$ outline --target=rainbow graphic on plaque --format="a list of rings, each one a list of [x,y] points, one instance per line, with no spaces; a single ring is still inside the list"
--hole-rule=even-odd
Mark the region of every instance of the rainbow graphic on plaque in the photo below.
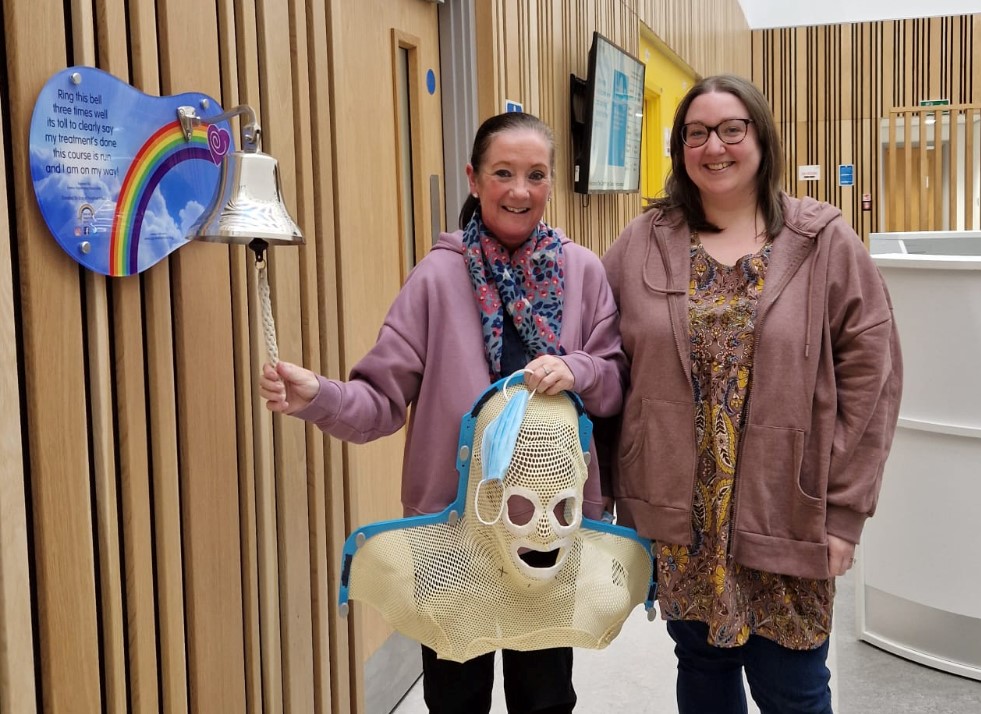
[[[234,148],[228,122],[195,127],[189,138],[184,135],[178,117],[178,107],[191,106],[202,119],[222,113],[220,105],[207,95],[192,93],[163,97],[149,96],[107,73],[92,67],[70,67],[52,76],[39,93],[30,126],[30,168],[38,205],[52,235],[70,257],[88,269],[110,276],[128,276],[143,272],[188,242],[187,232],[204,210],[216,191],[223,157]]]
[[[195,127],[189,140],[185,138],[180,122],[176,121],[160,128],[143,146],[133,160],[125,177],[119,194],[110,242],[110,275],[123,276],[138,272],[137,260],[143,217],[153,193],[169,171],[182,162],[190,160],[207,160],[218,166],[229,147],[230,139],[228,132],[213,125]]]

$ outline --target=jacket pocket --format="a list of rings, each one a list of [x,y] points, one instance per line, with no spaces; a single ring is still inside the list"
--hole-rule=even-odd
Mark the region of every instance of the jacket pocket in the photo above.
[[[755,425],[748,425],[744,433],[739,457],[737,492],[738,527],[755,533],[796,540],[824,542],[826,529],[825,498],[805,493],[800,484],[805,436],[801,429]]]
[[[642,499],[652,505],[686,509],[690,507],[692,482],[695,470],[694,437],[694,404],[644,398],[633,416],[625,414],[623,429],[630,439],[624,441],[619,460],[619,482],[615,491],[616,495]]]
[[[645,437],[646,431],[644,427],[646,417],[648,400],[641,398],[639,412],[632,410],[625,413],[622,424],[622,434],[620,454],[618,456],[621,468],[629,467],[636,459],[646,441]]]

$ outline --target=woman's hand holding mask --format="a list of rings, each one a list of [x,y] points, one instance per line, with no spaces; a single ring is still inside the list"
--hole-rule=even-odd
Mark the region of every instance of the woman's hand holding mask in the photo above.
[[[564,361],[558,357],[551,355],[543,355],[534,359],[526,365],[524,381],[527,386],[535,391],[549,395],[556,395],[565,390],[573,390],[575,381],[574,375]]]

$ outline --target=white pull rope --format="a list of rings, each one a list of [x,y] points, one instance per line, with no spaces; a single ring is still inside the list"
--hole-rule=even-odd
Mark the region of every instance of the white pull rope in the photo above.
[[[262,260],[257,260],[256,265],[258,272],[258,291],[261,311],[263,335],[267,354],[272,365],[277,365],[279,361],[277,341],[270,297],[270,288],[268,280],[266,262]]]

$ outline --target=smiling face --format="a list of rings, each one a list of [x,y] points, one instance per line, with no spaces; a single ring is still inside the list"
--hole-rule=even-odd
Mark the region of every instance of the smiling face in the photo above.
[[[754,124],[749,124],[744,140],[736,144],[725,144],[714,131],[709,133],[708,142],[697,148],[684,147],[684,162],[686,172],[699,191],[704,205],[756,200],[757,175],[761,161],[761,152]],[[710,127],[716,126],[728,119],[751,119],[746,107],[738,97],[727,92],[709,92],[698,96],[691,102],[684,120],[685,124],[697,122]]]
[[[516,128],[499,132],[492,137],[479,167],[468,165],[466,169],[471,193],[477,194],[480,203],[481,217],[488,230],[510,251],[521,246],[536,228],[542,218],[551,187],[551,145],[545,136],[532,128]]]

